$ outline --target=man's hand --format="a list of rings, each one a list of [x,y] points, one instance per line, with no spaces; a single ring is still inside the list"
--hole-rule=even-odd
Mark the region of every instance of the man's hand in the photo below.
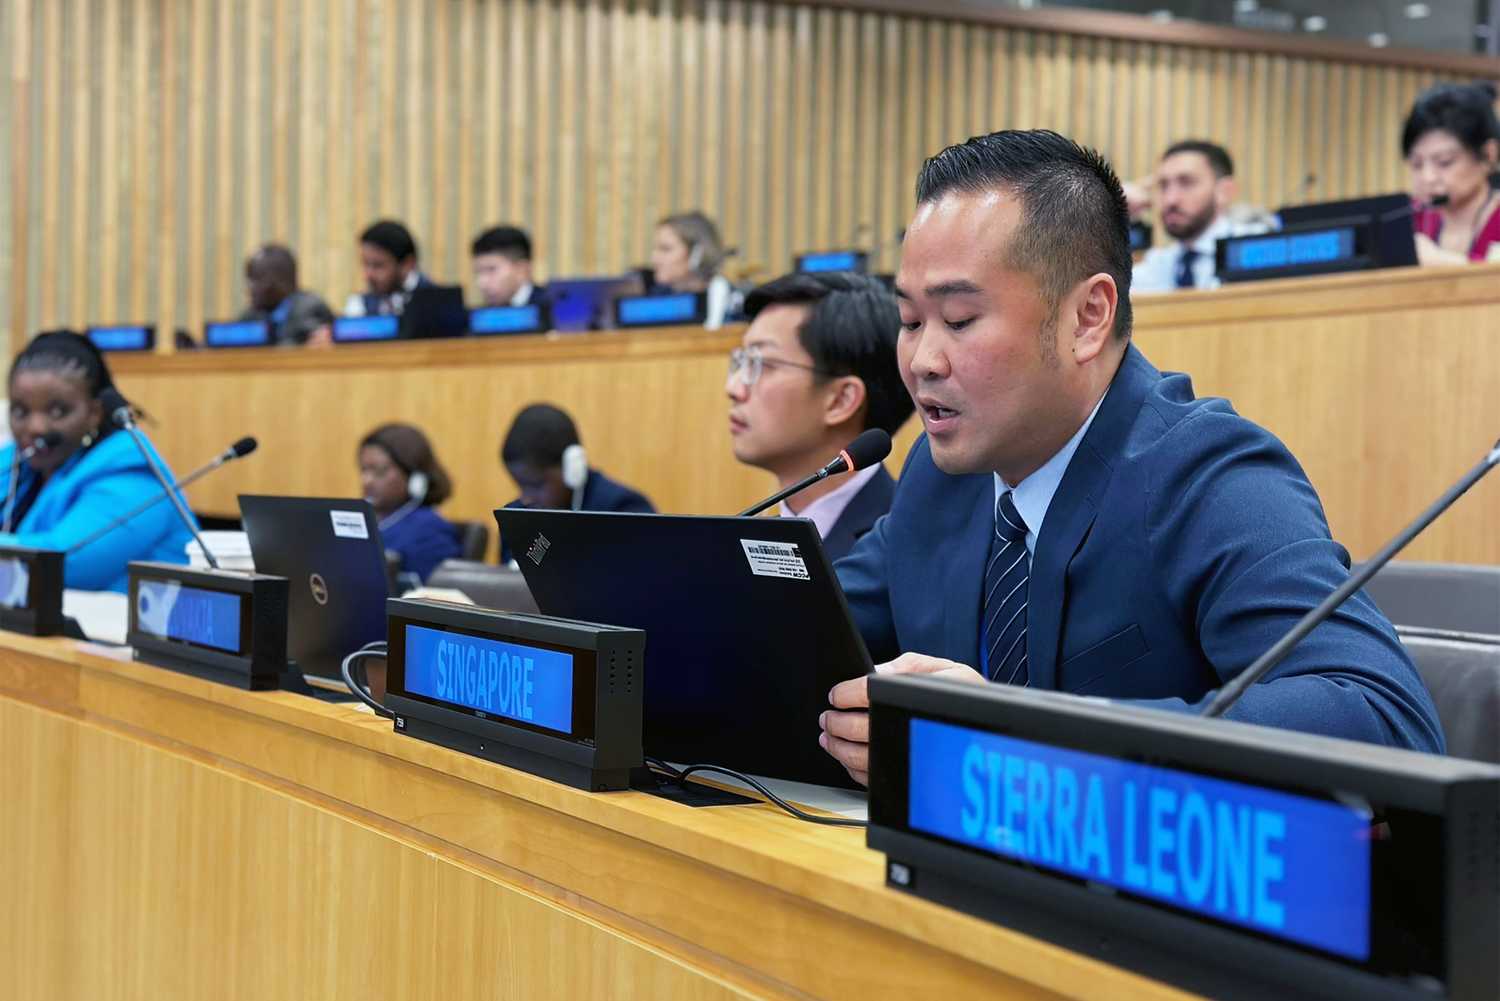
[[[820,745],[844,766],[854,780],[868,786],[869,730],[867,677],[860,677],[839,683],[830,692],[829,698],[834,710],[824,712],[820,718]],[[985,680],[975,669],[953,661],[908,652],[888,663],[875,666],[875,672],[882,674],[925,674],[956,681],[984,684]]]

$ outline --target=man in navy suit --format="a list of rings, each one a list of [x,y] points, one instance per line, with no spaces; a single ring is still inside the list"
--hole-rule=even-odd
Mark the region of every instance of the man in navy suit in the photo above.
[[[644,495],[590,467],[573,420],[565,411],[549,404],[534,404],[521,409],[502,443],[501,461],[520,489],[521,496],[505,506],[541,509],[568,509],[610,512],[654,513],[654,507]],[[509,563],[513,556],[503,534],[500,539],[500,563]]]
[[[925,163],[896,285],[901,314],[900,365],[927,432],[909,454],[892,510],[837,568],[856,623],[880,672],[933,674],[958,681],[1012,683],[1194,712],[1348,576],[1348,553],[1332,540],[1318,497],[1295,459],[1274,436],[1236,414],[1225,400],[1195,399],[1188,376],[1160,374],[1131,343],[1129,224],[1120,184],[1104,159],[1051,132],[1000,132],[948,148]],[[1232,719],[1432,752],[1443,751],[1443,737],[1431,699],[1386,618],[1360,593],[1310,635],[1227,714]],[[867,779],[868,703],[864,678],[835,686],[819,742],[860,781]]]
[[[344,315],[361,316],[389,314],[401,316],[416,289],[433,286],[433,282],[420,270],[418,248],[410,232],[401,222],[381,219],[360,233],[360,253],[361,267],[366,283],[366,292],[351,294],[345,304]]]
[[[730,402],[729,429],[736,459],[773,473],[781,489],[812,475],[868,428],[880,428],[893,435],[913,412],[913,404],[901,381],[895,354],[900,318],[895,299],[882,283],[868,276],[846,272],[792,273],[760,286],[748,295],[744,308],[750,321],[739,348],[731,354],[726,390]],[[842,558],[890,507],[896,483],[879,463],[855,473],[829,477],[782,503],[782,515],[808,518],[816,524],[830,562]]]
[[[484,230],[471,244],[471,254],[476,287],[485,306],[509,306],[550,305],[550,300],[546,288],[534,283],[532,240],[525,230],[511,225],[500,225]]]

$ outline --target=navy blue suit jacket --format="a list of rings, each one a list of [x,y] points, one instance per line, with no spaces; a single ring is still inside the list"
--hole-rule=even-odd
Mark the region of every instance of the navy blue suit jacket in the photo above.
[[[1199,710],[1214,690],[1251,663],[1348,576],[1349,554],[1332,540],[1319,499],[1296,460],[1274,436],[1240,416],[1222,399],[1195,399],[1188,376],[1160,373],[1132,346],[1052,498],[1036,542],[1029,586],[1027,660],[1032,687],[1131,700],[1170,709]],[[982,577],[993,523],[994,483],[992,475],[949,476],[936,469],[924,435],[909,454],[892,510],[836,568],[856,623],[876,663],[913,651],[978,666]],[[1228,712],[1231,719],[1439,753],[1444,740],[1432,700],[1389,623],[1362,591],[1315,631]]]
[[[581,500],[581,510],[588,511],[637,513],[655,513],[655,509],[651,502],[641,493],[608,477],[598,470],[590,469]],[[500,563],[508,563],[513,557],[508,545],[502,535],[500,539]],[[521,506],[519,499],[505,505],[512,508]]]
[[[872,529],[880,517],[888,512],[896,491],[896,482],[881,465],[874,475],[851,499],[822,541],[822,546],[830,562],[835,562],[849,554],[858,540]]]

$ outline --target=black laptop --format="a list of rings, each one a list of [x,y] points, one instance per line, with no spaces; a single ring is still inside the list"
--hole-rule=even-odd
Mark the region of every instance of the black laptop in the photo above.
[[[468,313],[460,286],[431,285],[419,287],[412,291],[404,307],[399,324],[401,338],[409,339],[460,337],[468,333]]]
[[[385,559],[373,508],[362,500],[240,495],[240,509],[257,572],[287,577],[289,584],[288,658],[311,683],[344,691],[340,670],[343,658],[366,643],[385,638],[385,603],[388,593]]]
[[[646,630],[644,747],[648,756],[685,764],[713,764],[779,779],[855,788],[847,773],[817,743],[819,714],[828,708],[828,692],[837,682],[869,673],[872,666],[812,522],[802,519],[667,516],[506,508],[495,512],[502,536],[512,541],[513,551],[541,613]]]

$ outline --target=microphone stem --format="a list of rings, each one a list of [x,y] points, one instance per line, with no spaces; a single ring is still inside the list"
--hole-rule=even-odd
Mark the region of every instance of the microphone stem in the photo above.
[[[748,517],[757,515],[788,497],[830,476],[830,469],[826,467],[814,474],[774,494],[770,497],[740,512],[736,517]]]
[[[79,551],[153,507],[166,498],[161,493],[153,496],[130,511],[74,545],[68,550],[69,554]],[[179,481],[175,486],[178,491],[182,490],[230,460],[226,456],[221,455]]]
[[[166,492],[168,498],[176,509],[178,514],[202,550],[209,566],[216,570],[220,568],[214,556],[204,542],[191,515],[156,462],[144,438],[132,420],[124,424],[124,429],[130,436],[145,459],[147,464]]]
[[[1223,687],[1202,713],[1205,717],[1221,717],[1260,678],[1280,663],[1301,640],[1359,589],[1500,461],[1500,442],[1487,454],[1488,455],[1367,562],[1363,567],[1301,619],[1294,628],[1253,663]]]
[[[20,449],[18,443],[13,451],[13,459],[10,467],[5,510],[2,529],[8,534],[11,530],[11,523],[19,473],[20,459]]]

